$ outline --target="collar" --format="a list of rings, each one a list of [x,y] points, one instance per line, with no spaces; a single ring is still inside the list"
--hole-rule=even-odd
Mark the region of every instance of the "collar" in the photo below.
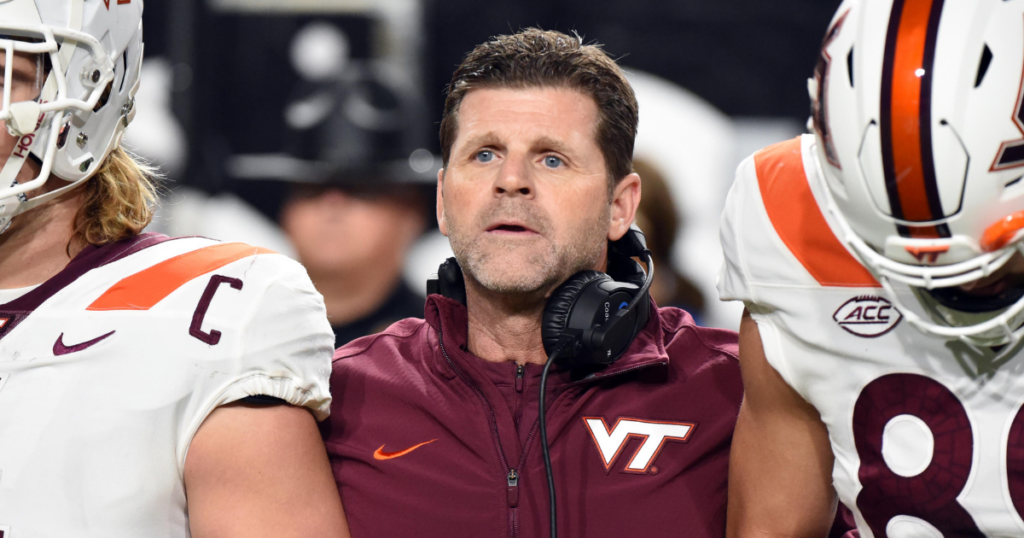
[[[429,295],[425,305],[425,319],[436,337],[441,336],[441,344],[434,354],[435,367],[444,377],[453,378],[456,374],[448,363],[448,358],[459,368],[477,378],[483,376],[488,362],[468,352],[468,316],[466,307],[458,302],[439,295]],[[612,365],[597,371],[588,373],[572,372],[553,364],[548,382],[553,386],[572,384],[588,383],[653,366],[668,366],[669,358],[664,346],[664,333],[658,309],[652,300],[650,319],[631,344],[624,355]]]

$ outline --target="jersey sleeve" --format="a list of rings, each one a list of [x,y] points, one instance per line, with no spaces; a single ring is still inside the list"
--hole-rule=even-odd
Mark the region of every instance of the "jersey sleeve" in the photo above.
[[[239,266],[230,271],[252,293],[243,310],[225,313],[234,318],[215,322],[217,326],[224,328],[221,343],[225,344],[216,357],[197,363],[196,382],[182,418],[182,435],[179,446],[180,464],[183,470],[188,446],[204,420],[218,407],[253,396],[269,396],[309,410],[319,422],[329,416],[331,399],[329,381],[334,335],[327,318],[322,296],[318,293],[301,265],[279,254],[268,254],[238,262]]]
[[[303,267],[290,260],[284,260],[282,273],[266,289],[261,300],[255,305],[247,322],[241,344],[241,359],[237,380],[222,395],[220,405],[252,396],[269,396],[281,399],[293,405],[308,408],[320,422],[329,415],[331,398],[328,385],[331,368],[330,361],[333,354],[334,334],[328,321],[322,296],[316,291]]]
[[[720,238],[723,250],[724,260],[717,281],[717,286],[720,300],[751,302],[753,298],[749,275],[745,262],[743,236],[744,218],[752,215],[749,206],[750,189],[756,186],[756,173],[753,156],[744,160],[738,167],[735,180],[729,192],[720,222]]]

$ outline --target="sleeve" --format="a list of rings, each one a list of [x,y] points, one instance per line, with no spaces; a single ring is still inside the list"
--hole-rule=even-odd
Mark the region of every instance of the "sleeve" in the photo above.
[[[743,238],[744,217],[751,215],[749,191],[751,183],[756,184],[756,173],[753,156],[744,160],[738,167],[735,180],[729,192],[720,222],[720,238],[723,250],[724,260],[717,281],[717,287],[721,301],[736,301],[753,302],[754,298],[746,265]]]
[[[242,341],[240,367],[236,381],[227,387],[217,405],[222,405],[251,396],[267,396],[281,399],[293,405],[308,408],[320,422],[329,416],[330,403],[329,380],[335,338],[327,317],[322,296],[315,289],[304,269],[297,263],[287,260],[287,269],[269,285],[253,309],[245,325]]]
[[[257,261],[242,261],[236,274],[253,293],[243,308],[225,316],[216,326],[225,328],[220,345],[210,348],[210,357],[194,356],[194,383],[189,400],[183,409],[178,452],[182,472],[189,444],[204,420],[218,407],[253,396],[267,396],[309,409],[318,422],[329,417],[331,399],[329,384],[334,335],[327,318],[322,296],[318,293],[301,265],[278,254],[259,256]],[[218,348],[223,350],[211,355]]]

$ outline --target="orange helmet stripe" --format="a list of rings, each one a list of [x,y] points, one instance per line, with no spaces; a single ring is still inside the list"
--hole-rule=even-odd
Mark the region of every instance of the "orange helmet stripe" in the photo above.
[[[881,124],[884,168],[892,213],[898,219],[914,222],[934,221],[944,217],[935,174],[931,134],[931,93],[935,45],[943,0],[894,0],[887,40],[881,99]],[[912,232],[901,228],[901,234],[916,236],[946,235],[944,226],[925,232]]]

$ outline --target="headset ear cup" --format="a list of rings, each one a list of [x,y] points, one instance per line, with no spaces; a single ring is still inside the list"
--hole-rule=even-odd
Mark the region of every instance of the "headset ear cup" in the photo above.
[[[553,291],[546,304],[542,320],[542,339],[545,350],[549,356],[557,347],[560,337],[565,333],[572,310],[582,291],[592,284],[602,281],[612,281],[611,277],[602,272],[587,270],[575,274]],[[568,355],[562,355],[561,359],[568,359]]]

